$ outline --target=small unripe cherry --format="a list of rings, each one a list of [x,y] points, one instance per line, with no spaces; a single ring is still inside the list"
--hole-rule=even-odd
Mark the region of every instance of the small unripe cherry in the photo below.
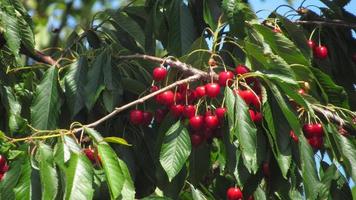
[[[167,70],[163,67],[156,67],[153,71],[153,79],[156,81],[160,81],[164,80],[167,74]]]
[[[227,194],[226,195],[228,200],[241,200],[243,199],[243,195],[241,190],[239,189],[241,188],[235,187],[231,187],[227,190]]]
[[[137,125],[142,124],[143,120],[143,112],[141,110],[135,109],[133,110],[131,110],[130,115],[130,122],[135,125]]]
[[[205,85],[205,87],[206,95],[211,98],[214,98],[218,96],[220,92],[220,88],[219,84],[213,83],[209,83]]]

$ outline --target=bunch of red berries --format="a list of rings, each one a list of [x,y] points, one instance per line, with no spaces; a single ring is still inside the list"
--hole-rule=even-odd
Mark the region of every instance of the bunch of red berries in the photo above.
[[[8,167],[7,161],[5,157],[6,156],[0,155],[0,181],[2,180],[5,174],[9,169],[9,165]]]
[[[323,140],[324,132],[322,124],[318,123],[308,123],[310,124],[305,124],[303,127],[303,131],[309,143],[314,149],[318,149],[322,148],[323,144]]]
[[[317,46],[315,42],[312,40],[308,40],[307,43],[309,47],[313,50],[313,54],[316,58],[323,59],[327,58],[328,54],[328,50],[327,47],[320,44]]]

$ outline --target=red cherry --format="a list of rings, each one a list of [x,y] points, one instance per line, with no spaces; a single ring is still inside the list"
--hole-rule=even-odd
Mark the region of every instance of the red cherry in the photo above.
[[[222,107],[218,108],[215,110],[216,117],[217,116],[220,120],[223,119],[224,119],[226,111],[226,108]]]
[[[308,40],[307,42],[308,46],[312,49],[314,49],[316,45],[314,41],[312,40]]]
[[[269,163],[268,162],[264,162],[262,168],[263,173],[265,177],[270,177],[270,172]]]
[[[179,117],[182,115],[184,108],[184,106],[180,104],[176,104],[178,105],[171,105],[170,110],[173,116],[178,118]]]
[[[0,173],[4,173],[8,171],[9,170],[9,166],[10,165],[6,164],[1,167],[0,168]]]
[[[260,106],[260,104],[259,97],[254,94],[251,90],[238,90],[238,93],[242,99],[246,102],[247,105],[250,105],[251,103],[257,108],[261,107]]]
[[[0,154],[0,168],[5,165],[7,161],[6,160],[5,156],[4,156]]]
[[[294,142],[298,143],[299,141],[299,140],[297,136],[292,129],[290,132],[290,136],[294,141]]]
[[[195,95],[199,98],[201,98],[205,96],[206,94],[205,86],[198,86],[195,90]]]
[[[218,96],[220,92],[220,86],[218,84],[214,83],[209,83],[205,85],[205,88],[207,96],[211,97],[209,98],[214,98]]]
[[[234,77],[234,76],[233,72],[229,71],[222,71],[224,72],[220,72],[218,77],[219,83],[221,86],[225,86],[227,85],[231,86],[233,82],[232,80]]]
[[[84,152],[88,158],[92,163],[95,163],[96,162],[95,158],[94,151],[93,149],[86,148],[85,147]]]
[[[230,187],[227,191],[227,199],[230,200],[242,200],[243,196],[242,191],[241,192],[240,188],[236,187]]]
[[[354,54],[353,52],[352,59],[355,64],[356,62],[356,51]]]
[[[256,123],[260,123],[261,122],[263,118],[262,113],[258,112],[255,112],[255,119],[253,121]]]
[[[327,58],[328,54],[328,50],[327,47],[321,45],[314,48],[314,55],[316,58],[323,59]]]
[[[202,143],[203,139],[201,135],[197,134],[192,134],[191,137],[191,142],[193,146],[193,147],[197,147],[198,146]]]
[[[142,124],[145,125],[149,125],[151,122],[153,117],[152,113],[148,112],[143,112],[143,120]]]
[[[175,98],[175,102],[181,102],[183,99],[183,97],[181,93],[180,92],[176,92],[174,98]]]
[[[160,94],[159,95],[159,103],[163,104],[164,105],[168,105],[168,106],[173,104],[174,102],[174,93],[171,91],[169,90],[164,92]]]
[[[251,120],[254,121],[255,119],[255,111],[251,109],[249,109],[249,112]]]
[[[155,117],[154,118],[157,123],[158,123],[162,122],[166,114],[166,111],[161,109],[157,109],[155,113]]]
[[[208,140],[212,138],[214,134],[214,132],[211,128],[205,127],[204,126],[203,132],[205,141],[206,140]]]
[[[196,109],[194,105],[187,105],[184,107],[183,114],[186,118],[190,118],[194,116],[196,111]]]
[[[197,116],[194,116],[189,119],[189,123],[192,129],[194,130],[198,130],[202,128],[203,126],[204,119],[203,116],[199,115],[195,115]]]
[[[235,69],[235,73],[239,75],[240,75],[250,72],[250,71],[246,66],[242,65],[238,65]]]
[[[155,92],[155,91],[159,90],[159,87],[155,85],[152,85],[150,89],[151,92]]]
[[[282,32],[281,29],[277,28],[273,28],[275,29],[271,30],[275,33],[281,33]]]
[[[316,136],[308,138],[308,141],[312,148],[313,147],[314,149],[318,149],[322,148],[323,144],[323,138],[321,137],[314,137]]]
[[[167,74],[167,70],[165,68],[161,67],[156,67],[153,71],[153,79],[156,81],[160,81],[164,79],[165,79],[165,78]]]
[[[130,113],[130,122],[135,125],[137,125],[142,124],[143,120],[143,112],[141,110],[135,109],[136,110],[132,110]]]
[[[214,129],[219,125],[219,120],[217,116],[215,115],[207,115],[209,116],[205,116],[204,121],[207,128]]]
[[[184,84],[179,85],[178,87],[178,91],[182,93],[183,93],[187,90],[188,86],[185,82]]]
[[[316,125],[315,123],[313,127],[313,131],[312,135],[315,136],[319,137],[323,137],[324,133],[323,127],[322,124],[318,123]]]

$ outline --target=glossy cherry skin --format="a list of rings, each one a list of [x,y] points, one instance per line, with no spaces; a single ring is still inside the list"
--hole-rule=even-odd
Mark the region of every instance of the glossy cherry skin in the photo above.
[[[191,142],[193,146],[194,147],[195,147],[199,146],[202,142],[203,141],[203,137],[201,135],[197,134],[192,134],[191,137]]]
[[[143,120],[143,112],[141,110],[135,109],[136,110],[131,110],[130,115],[130,122],[135,125],[139,125],[142,124]]]
[[[224,72],[220,72],[218,77],[219,83],[222,86],[227,86],[225,85],[231,86],[233,82],[232,79],[233,81],[234,76],[233,72],[229,71],[222,71]]]
[[[241,188],[235,187],[231,187],[227,190],[227,194],[226,195],[228,200],[241,200],[243,199],[243,195],[241,190],[239,189]]]
[[[314,55],[316,58],[323,59],[327,58],[328,54],[328,50],[327,47],[321,45],[316,47],[315,46],[313,53],[314,51]]]
[[[182,94],[180,92],[176,92],[174,95],[175,100],[174,98],[175,102],[180,102],[184,99]]]
[[[255,117],[253,121],[256,123],[260,123],[262,121],[263,117],[261,112],[255,112]]]
[[[173,104],[174,102],[174,93],[172,91],[168,90],[169,91],[162,92],[162,93],[157,96],[159,96],[158,99],[157,99],[160,104],[166,105],[168,106]]]
[[[217,128],[219,124],[219,120],[217,116],[215,115],[207,115],[209,116],[205,116],[204,121],[207,128],[213,129]]]
[[[306,137],[322,137],[324,135],[324,131],[322,125],[318,123],[316,124],[305,124],[303,127],[303,132],[305,133]]]
[[[298,143],[299,141],[298,137],[297,136],[292,129],[290,132],[290,136],[293,140],[294,142]]]
[[[85,148],[84,151],[85,154],[92,163],[95,163],[96,161],[94,151],[93,149]]]
[[[194,105],[187,105],[184,107],[183,114],[186,118],[190,118],[194,116],[196,111],[196,109]]]
[[[244,100],[247,105],[253,104],[256,108],[259,108],[260,106],[260,102],[259,97],[254,94],[251,90],[238,90],[238,92],[237,92],[242,99]]]
[[[218,96],[220,92],[220,88],[219,84],[213,83],[209,83],[205,85],[206,95],[211,98],[214,98]]]
[[[203,127],[204,121],[204,120],[203,116],[199,115],[198,115],[191,117],[189,120],[190,127],[194,130],[199,130]]]
[[[308,40],[307,42],[308,46],[312,49],[314,49],[316,45],[314,41],[312,40]]]
[[[226,108],[222,107],[220,107],[216,109],[215,112],[216,115],[219,119],[220,120],[224,119],[226,111]]]
[[[205,86],[199,86],[195,89],[195,93],[196,97],[201,98],[207,95],[206,94]]]
[[[311,137],[307,139],[309,143],[311,146],[312,147],[315,149],[321,149],[323,145],[323,139],[322,137],[318,137],[312,136],[314,137]]]
[[[153,79],[156,81],[160,81],[164,80],[167,74],[167,70],[165,68],[161,67],[156,67],[153,71]]]
[[[179,118],[177,117],[181,117],[183,113],[184,107],[183,105],[179,104],[175,105],[171,105],[170,107],[170,110],[173,116]]]
[[[239,75],[240,75],[250,72],[250,71],[246,66],[242,65],[238,65],[235,69],[235,73]]]
[[[143,112],[143,122],[142,120],[143,125],[147,125],[146,126],[150,124],[153,118],[153,117],[152,113],[148,112]]]

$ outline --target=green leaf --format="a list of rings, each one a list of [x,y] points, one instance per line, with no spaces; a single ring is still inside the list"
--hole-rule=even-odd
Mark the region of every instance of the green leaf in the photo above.
[[[257,141],[256,137],[257,133],[257,130],[249,115],[249,109],[243,99],[237,94],[235,100],[235,124],[236,128],[234,134],[238,137],[239,147],[241,150],[244,163],[249,172],[256,173],[259,167],[257,163]]]
[[[42,198],[43,200],[47,200],[56,199],[57,194],[58,190],[58,177],[55,164],[54,163],[54,156],[53,151],[51,147],[43,143],[41,143],[37,151],[37,159],[39,163],[39,169],[41,181],[41,188]]]
[[[117,199],[120,195],[123,189],[126,182],[125,174],[124,173],[123,169],[122,169],[118,158],[115,152],[114,151],[107,143],[103,142],[98,145],[98,153],[101,158],[101,159],[105,174],[110,193],[112,199]]]
[[[146,87],[143,83],[133,79],[127,78],[122,78],[121,80],[122,86],[124,89],[134,94],[140,95],[139,94],[146,90],[147,86]]]
[[[180,56],[186,53],[198,36],[196,32],[196,27],[195,27],[192,15],[188,7],[185,3],[180,0],[171,0],[168,8],[164,14],[168,16],[167,18],[169,27],[168,32],[168,39],[167,50],[172,53],[176,56]]]
[[[68,165],[64,171],[65,173],[65,186],[64,199],[69,200],[73,200],[92,199],[94,191],[93,186],[93,170],[92,165],[88,158],[83,154],[72,153]]]
[[[13,15],[8,13],[4,10],[0,9],[0,22],[3,29],[4,38],[5,38],[7,45],[11,51],[13,55],[17,57],[19,52],[21,41],[20,35],[19,31],[18,18],[13,16]]]
[[[88,65],[87,60],[87,58],[83,56],[79,58],[76,62],[72,63],[69,68],[67,73],[64,78],[64,82],[66,99],[67,100],[71,115],[72,119],[85,105],[85,90],[84,88],[85,84]]]
[[[87,75],[86,80],[86,84],[84,88],[85,94],[85,104],[88,110],[91,110],[99,97],[101,93],[104,89],[105,87],[103,77],[102,68],[105,64],[107,61],[109,55],[106,54],[108,54],[108,50],[104,49],[94,60],[90,65]]]
[[[210,149],[208,145],[200,145],[199,147],[193,148],[190,156],[189,165],[189,181],[193,184],[197,184],[201,181],[202,181],[205,176],[209,173],[210,159]]]
[[[189,184],[191,189],[193,200],[207,200],[207,199],[201,191],[193,186],[192,184]]]
[[[126,165],[125,162],[118,158],[120,166],[120,169],[121,167],[123,173],[124,179],[123,187],[121,193],[122,199],[134,199],[135,197],[135,191],[134,184],[131,177],[129,170]]]
[[[106,142],[119,144],[128,146],[132,146],[132,145],[128,143],[125,139],[118,137],[105,137],[103,140]]]
[[[95,130],[95,129],[87,127],[83,127],[86,134],[87,133],[95,142],[99,143],[103,141],[103,138],[100,133]]]
[[[143,31],[139,25],[131,18],[126,14],[128,13],[120,12],[109,12],[109,15],[113,18],[115,23],[137,41],[142,49],[145,47],[145,35]]]
[[[3,178],[1,182],[0,180],[0,199],[15,199],[14,188],[18,182],[19,179],[21,175],[22,166],[23,162],[23,159],[17,159],[9,164],[9,171],[5,173]]]
[[[227,110],[227,115],[229,127],[230,139],[232,142],[234,134],[230,134],[232,133],[235,126],[235,95],[234,95],[232,90],[228,87],[226,87],[225,90],[225,98],[226,98],[225,102]]]
[[[214,18],[213,14],[215,13],[211,12],[212,11],[218,6],[216,2],[215,1],[211,1],[205,0],[203,2],[203,14],[204,20],[210,27],[213,31],[216,30],[217,26],[217,22]]]
[[[275,33],[270,29],[263,25],[259,24],[253,24],[253,26],[259,33],[263,35],[264,39],[265,42],[271,47],[273,51],[281,57],[289,64],[299,64],[303,65],[308,66],[310,65],[309,61],[306,58],[294,44],[294,43],[287,38],[287,37],[282,34],[277,34]]]
[[[168,176],[169,182],[180,172],[191,152],[191,144],[190,137],[188,131],[179,119],[166,133],[164,139],[161,149],[160,154],[160,162],[163,168],[166,172]]]
[[[199,37],[199,38],[195,40],[193,44],[191,46],[189,51],[190,53],[180,58],[181,61],[191,65],[195,67],[195,68],[202,69],[206,66],[211,55],[210,56],[208,45],[204,37]]]
[[[52,67],[47,70],[41,83],[37,86],[34,99],[32,103],[31,110],[31,118],[32,126],[38,129],[47,130],[56,129],[60,112],[61,100],[59,93],[58,82],[58,67]]]
[[[21,169],[21,175],[19,178],[19,180],[15,188],[14,187],[15,199],[18,200],[31,200],[32,198],[32,194],[31,175],[32,170],[31,166],[30,161],[27,156],[25,159],[24,157],[23,163]]]

